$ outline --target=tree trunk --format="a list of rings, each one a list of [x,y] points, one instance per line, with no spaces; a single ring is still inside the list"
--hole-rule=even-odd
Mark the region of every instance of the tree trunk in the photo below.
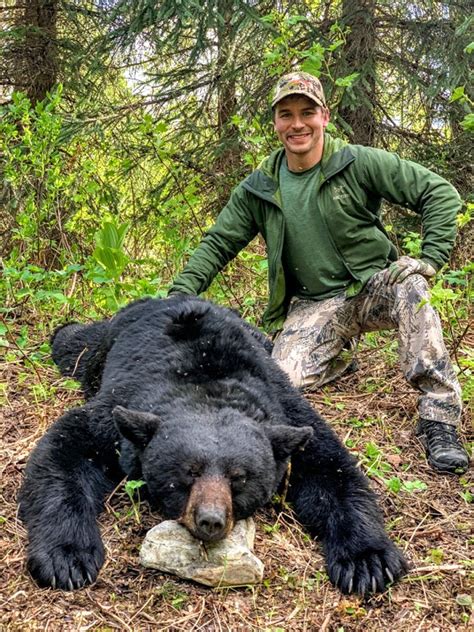
[[[237,107],[236,86],[236,79],[233,71],[234,67],[233,50],[234,40],[231,21],[233,14],[232,0],[219,0],[218,12],[222,20],[217,23],[217,44],[218,48],[217,69],[218,76],[217,95],[217,127],[219,139],[216,158],[214,166],[216,173],[223,176],[219,181],[223,184],[218,185],[216,209],[218,213],[229,197],[232,186],[228,184],[226,176],[234,175],[239,168],[240,164],[239,132],[237,127],[232,121],[232,117],[236,112]]]
[[[56,25],[58,13],[58,0],[18,0],[17,5],[19,7],[16,13],[16,31],[20,37],[14,46],[14,56],[12,60],[12,73],[14,86],[25,91],[33,105],[44,98],[47,92],[53,88],[57,80],[58,64],[56,34]]]
[[[369,145],[373,144],[376,126],[374,111],[376,83],[375,58],[376,35],[375,24],[375,16],[376,0],[343,0],[342,7],[342,24],[351,29],[346,40],[343,57],[345,62],[344,74],[360,73],[350,92],[345,94],[339,109],[339,115],[352,130],[348,130],[351,142],[358,144]]]

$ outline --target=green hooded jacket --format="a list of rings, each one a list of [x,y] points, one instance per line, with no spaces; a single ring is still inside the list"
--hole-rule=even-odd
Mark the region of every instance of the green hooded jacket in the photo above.
[[[353,280],[351,287],[355,295],[373,274],[398,257],[397,250],[386,234],[379,217],[382,199],[408,208],[421,215],[423,232],[422,258],[438,270],[447,260],[455,240],[456,228],[455,217],[461,206],[459,195],[446,180],[418,164],[402,159],[395,154],[365,146],[351,145],[325,134],[317,198],[320,212],[333,246]],[[237,186],[226,205],[193,254],[184,270],[174,281],[170,291],[197,294],[205,291],[219,271],[260,232],[266,242],[268,259],[269,304],[263,318],[263,326],[271,332],[281,328],[291,298],[286,289],[282,258],[284,235],[284,223],[278,177],[285,153],[282,147],[265,159],[258,168]]]

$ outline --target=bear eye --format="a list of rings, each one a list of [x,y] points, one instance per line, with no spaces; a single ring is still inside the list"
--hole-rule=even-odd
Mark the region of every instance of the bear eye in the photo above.
[[[202,467],[197,465],[193,465],[188,468],[188,469],[186,473],[188,477],[195,479],[199,477],[201,475],[202,471]]]
[[[230,473],[230,479],[232,484],[239,485],[245,485],[247,481],[247,475],[245,472],[239,471],[235,471]]]

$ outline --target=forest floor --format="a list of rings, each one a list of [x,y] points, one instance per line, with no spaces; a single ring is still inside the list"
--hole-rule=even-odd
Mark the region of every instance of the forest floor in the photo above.
[[[100,521],[107,559],[96,584],[72,593],[37,588],[25,570],[26,532],[17,518],[16,496],[29,452],[50,424],[66,409],[80,402],[81,394],[60,378],[52,364],[36,363],[34,371],[21,351],[1,365],[5,399],[0,420],[2,442],[0,464],[1,495],[0,552],[2,560],[2,579],[0,583],[0,627],[1,631],[62,630],[107,632],[111,630],[230,631],[236,630],[278,632],[295,631],[399,631],[408,632],[473,630],[472,595],[474,569],[469,547],[472,543],[472,470],[462,477],[436,475],[427,465],[422,446],[413,435],[417,398],[404,381],[397,366],[393,339],[372,337],[359,353],[359,370],[308,398],[327,419],[369,472],[385,516],[386,527],[410,560],[410,574],[384,593],[365,599],[344,596],[329,584],[319,544],[310,540],[287,509],[270,508],[256,517],[257,533],[254,552],[265,562],[264,583],[250,587],[210,589],[139,566],[138,550],[146,531],[160,521],[144,502],[140,508],[138,523],[122,484],[108,500]],[[465,411],[461,428],[462,438],[468,441],[469,415]]]

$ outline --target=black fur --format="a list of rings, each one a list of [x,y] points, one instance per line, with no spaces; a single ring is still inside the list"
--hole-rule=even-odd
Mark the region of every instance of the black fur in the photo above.
[[[20,514],[29,532],[28,568],[40,585],[72,589],[94,581],[103,562],[104,553],[96,521],[106,493],[123,474],[146,480],[150,501],[158,507],[165,518],[178,518],[183,512],[196,475],[225,476],[232,484],[232,503],[235,519],[245,518],[269,501],[280,483],[291,453],[293,466],[288,495],[301,522],[322,541],[330,579],[343,593],[382,591],[388,582],[401,576],[407,568],[403,556],[388,539],[370,485],[336,435],[291,384],[269,355],[266,338],[231,311],[193,297],[178,296],[163,300],[147,300],[133,303],[108,321],[62,327],[53,338],[53,358],[65,375],[74,375],[80,380],[87,398],[85,405],[62,416],[39,442],[30,458],[20,496]]]

